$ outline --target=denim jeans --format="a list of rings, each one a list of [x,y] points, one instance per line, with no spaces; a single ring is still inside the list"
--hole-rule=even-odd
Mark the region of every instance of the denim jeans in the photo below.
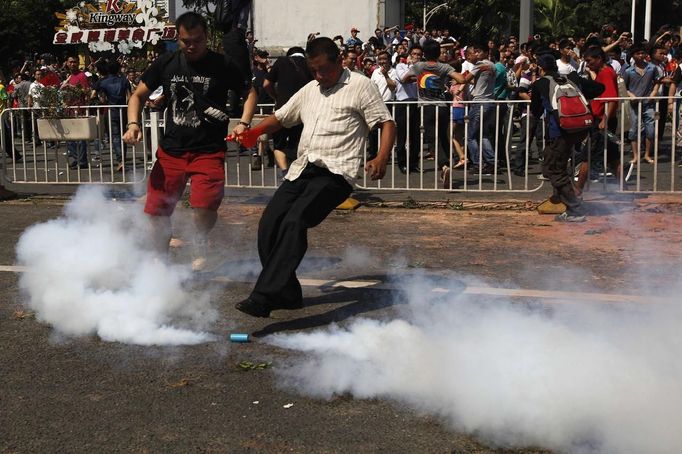
[[[67,147],[69,162],[72,165],[76,164],[82,167],[86,167],[88,165],[87,152],[87,141],[67,141]]]
[[[491,141],[494,137],[495,117],[495,109],[494,104],[470,104],[468,112],[469,122],[467,139],[469,156],[471,161],[474,165],[479,165],[479,139],[481,136],[481,127],[482,129],[482,135],[483,139],[481,143],[484,164],[489,164],[491,165],[495,163],[495,156]],[[481,109],[483,115],[481,119]]]
[[[115,158],[117,162],[122,162],[121,143],[121,120],[120,111],[121,109],[117,108],[113,108],[109,110],[109,115],[111,123],[111,127],[110,142],[111,142]]]
[[[655,105],[648,103],[642,103],[641,116],[640,138],[653,140],[655,136]],[[631,141],[639,141],[637,130],[638,123],[639,103],[630,103],[630,124],[631,124],[628,137]]]

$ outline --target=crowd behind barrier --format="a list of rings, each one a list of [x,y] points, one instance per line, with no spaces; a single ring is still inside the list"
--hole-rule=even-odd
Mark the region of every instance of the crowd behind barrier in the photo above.
[[[616,113],[606,127],[590,134],[586,140],[577,145],[570,163],[576,170],[582,165],[590,170],[583,178],[605,190],[632,191],[678,191],[677,178],[679,158],[677,150],[682,142],[679,113],[682,78],[677,60],[680,55],[680,37],[670,28],[660,30],[649,43],[634,43],[630,33],[620,33],[611,24],[588,36],[544,38],[537,36],[525,43],[513,36],[490,40],[472,57],[473,43],[461,43],[446,30],[431,30],[387,28],[377,30],[364,42],[355,26],[349,38],[335,36],[345,68],[374,80],[398,125],[398,134],[385,179],[374,182],[361,175],[357,186],[374,190],[481,191],[537,191],[544,185],[541,170],[542,152],[547,140],[545,117],[535,118],[528,110],[533,84],[540,77],[536,59],[540,52],[554,51],[561,75],[574,71],[584,78],[596,77],[584,55],[591,46],[603,49],[618,80],[617,96],[597,99]],[[3,177],[11,183],[100,183],[127,184],[141,181],[149,168],[164,124],[164,94],[153,96],[144,113],[144,140],[138,147],[126,146],[121,140],[121,127],[126,124],[125,101],[156,54],[149,54],[86,59],[85,67],[71,57],[62,62],[46,53],[13,65],[10,83],[0,78],[1,142],[4,153]],[[63,88],[67,85],[79,85],[87,91],[78,114],[96,117],[97,136],[85,142],[42,141],[35,128],[42,111],[39,86]],[[272,138],[263,137],[255,150],[247,150],[229,143],[225,168],[227,187],[275,188],[282,179],[283,171],[274,159]],[[437,61],[465,77],[476,72],[481,63],[494,65],[494,86],[485,98],[476,97],[478,76],[463,84],[447,76],[436,99],[424,95],[425,80],[412,81],[404,78],[423,57],[423,46],[437,41],[440,51]],[[274,61],[266,51],[257,48],[253,33],[245,33],[253,59],[254,85],[259,94],[260,116],[273,112],[272,99],[263,85]],[[639,48],[646,48],[645,63],[652,74],[653,92],[638,97],[641,88],[631,81]],[[369,133],[365,162],[376,154],[377,133]],[[125,91],[123,100],[113,95],[112,84]],[[231,116],[239,119],[238,106]],[[232,97],[234,107],[240,102]]]
[[[407,109],[408,139],[405,144],[406,166],[401,169],[398,146],[394,146],[385,179],[371,182],[361,171],[357,184],[358,188],[373,190],[487,192],[532,192],[540,190],[545,183],[541,171],[541,151],[546,143],[545,122],[542,117],[533,135],[530,130],[531,125],[523,113],[517,117],[515,112],[524,112],[528,101],[491,101],[493,149],[495,165],[491,168],[474,167],[467,158],[460,163],[452,132],[456,121],[452,110],[448,119],[450,132],[445,138],[436,136],[430,144],[425,133],[428,128],[438,129],[438,124],[427,125],[422,122],[428,103],[408,102],[414,109]],[[112,115],[106,110],[115,110],[122,116],[122,106],[88,106],[86,113],[97,118],[97,137],[86,142],[87,166],[75,169],[69,167],[67,142],[40,140],[34,127],[29,136],[19,126],[26,116],[32,121],[39,117],[40,108],[6,109],[0,118],[10,129],[0,139],[4,148],[8,139],[14,153],[4,156],[4,178],[10,183],[53,184],[84,184],[88,183],[131,184],[144,180],[153,162],[158,139],[163,132],[165,112],[146,109],[143,114],[143,140],[137,147],[118,143],[123,150],[121,160],[117,159],[112,134]],[[650,164],[642,159],[631,164],[632,149],[626,138],[633,123],[641,126],[643,120],[640,106],[651,99],[607,98],[618,103],[619,121],[614,132],[605,132],[607,149],[596,148],[589,136],[575,153],[570,165],[576,170],[583,161],[589,162],[589,182],[599,191],[675,192],[682,191],[681,166],[674,158],[673,150],[679,150],[682,142],[677,134],[672,134],[678,125],[675,116],[660,137],[656,135],[651,153],[654,161]],[[276,188],[283,176],[270,155],[273,145],[272,138],[263,135],[256,149],[245,150],[232,143],[228,147],[225,169],[227,187],[254,188]],[[484,122],[480,122],[477,131],[469,130],[471,108],[483,109],[479,102],[464,101],[465,110],[462,124],[464,137],[481,137]],[[448,163],[454,170],[443,179],[433,152],[443,141],[448,149]],[[254,122],[272,110],[272,105],[260,105]],[[388,102],[389,110],[394,113],[406,103]],[[416,134],[410,135],[411,115],[416,115]],[[662,128],[660,116],[656,114],[654,129]],[[463,154],[469,156],[468,141],[463,140]],[[371,157],[368,146],[362,165]],[[637,104],[632,110],[640,115],[630,116],[632,102]],[[644,135],[643,128],[638,127],[639,135]],[[479,163],[483,156],[479,147]]]

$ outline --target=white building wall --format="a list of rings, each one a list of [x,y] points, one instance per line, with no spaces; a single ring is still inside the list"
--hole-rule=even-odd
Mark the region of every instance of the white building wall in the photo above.
[[[350,28],[357,27],[360,31],[358,37],[364,41],[372,36],[375,28],[386,26],[402,25],[403,7],[404,0],[253,0],[253,22],[255,37],[258,41],[257,46],[262,48],[281,47],[286,48],[296,45],[304,45],[309,33],[318,32],[331,38],[341,34],[346,40],[350,35]]]

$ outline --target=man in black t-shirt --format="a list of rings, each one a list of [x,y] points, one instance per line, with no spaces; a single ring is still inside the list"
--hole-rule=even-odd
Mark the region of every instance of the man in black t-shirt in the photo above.
[[[243,76],[225,56],[207,49],[207,28],[205,19],[197,13],[187,11],[176,20],[180,51],[162,56],[155,61],[143,75],[139,84],[128,103],[128,122],[123,140],[132,145],[143,139],[139,121],[142,106],[156,88],[162,86],[170,111],[164,135],[160,142],[156,161],[149,177],[145,211],[152,219],[156,249],[163,254],[167,251],[171,233],[170,216],[191,177],[190,203],[193,209],[196,232],[193,268],[199,270],[205,266],[208,234],[216,222],[218,208],[224,195],[224,152],[229,118],[225,112],[228,90],[243,91]],[[241,134],[248,128],[255,109],[256,97],[249,95],[239,126],[232,133]]]
[[[296,46],[289,49],[286,57],[277,59],[270,71],[266,76],[263,88],[276,100],[275,109],[279,109],[301,88],[311,81],[312,77],[305,58],[304,49]],[[283,128],[273,134],[275,160],[282,170],[287,170],[290,163],[297,159],[297,151],[303,126],[302,124],[291,128]]]

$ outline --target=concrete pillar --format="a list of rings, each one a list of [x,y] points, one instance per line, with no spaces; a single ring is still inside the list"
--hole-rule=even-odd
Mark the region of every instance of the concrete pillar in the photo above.
[[[533,35],[533,4],[532,0],[520,0],[520,20],[519,37],[519,43],[523,43],[527,41],[529,36]]]

